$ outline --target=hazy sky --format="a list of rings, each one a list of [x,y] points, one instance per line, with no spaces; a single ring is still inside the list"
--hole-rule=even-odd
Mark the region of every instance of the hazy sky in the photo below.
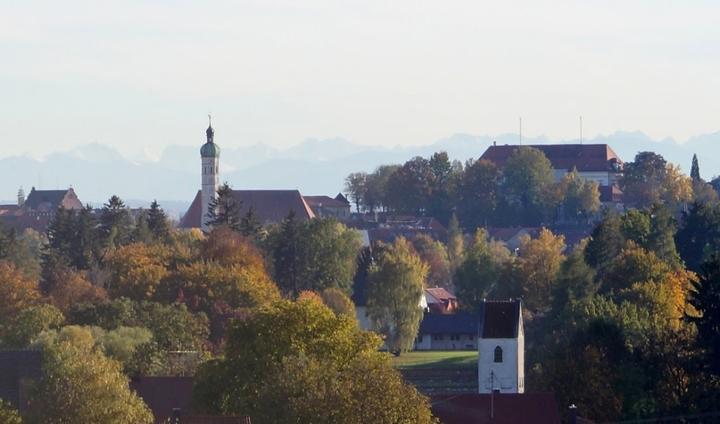
[[[656,138],[670,136],[683,141],[690,136],[720,130],[717,113],[720,96],[720,1],[598,1],[562,2],[372,0],[344,1],[266,0],[250,1],[74,1],[0,0],[0,156],[29,152],[35,155],[93,142],[111,145],[130,155],[156,153],[169,144],[202,144],[207,113],[212,111],[217,142],[230,147],[262,142],[283,148],[310,137],[343,137],[362,144],[426,144],[458,132],[490,135],[517,131],[518,116],[522,116],[524,135],[577,138],[579,114],[584,116],[585,137],[617,130],[640,130]]]

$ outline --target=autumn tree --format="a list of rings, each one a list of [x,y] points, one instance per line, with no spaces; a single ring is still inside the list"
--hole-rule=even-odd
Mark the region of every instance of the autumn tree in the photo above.
[[[450,262],[447,250],[444,244],[425,234],[417,234],[412,240],[412,244],[415,250],[420,257],[428,266],[429,270],[427,278],[427,286],[433,286],[450,287],[452,282],[451,275]]]
[[[119,297],[123,296],[139,300],[152,298],[161,282],[168,274],[169,253],[164,245],[149,245],[141,243],[133,243],[111,251],[107,256],[104,263],[105,270],[110,274],[106,285],[110,296]]]
[[[355,321],[345,315],[336,315],[320,302],[309,298],[295,302],[281,301],[259,309],[245,320],[236,320],[230,329],[224,355],[203,365],[196,376],[194,392],[195,402],[201,410],[217,414],[238,414],[249,415],[261,422],[290,423],[428,423],[432,422],[427,400],[412,387],[403,382],[399,374],[391,367],[386,354],[377,351],[380,341],[374,334],[360,331]]]
[[[455,272],[462,259],[464,248],[464,234],[460,226],[457,216],[453,213],[448,225],[448,237],[447,246],[448,258],[450,262],[451,272]]]
[[[0,337],[1,345],[5,348],[23,349],[28,347],[32,341],[44,331],[58,328],[63,324],[65,319],[61,311],[51,305],[45,304],[32,306],[22,310],[15,316],[5,318],[0,326]]]
[[[337,314],[343,314],[350,317],[355,317],[355,305],[347,294],[341,289],[335,287],[331,287],[324,290],[319,294],[324,304]]]
[[[372,173],[367,175],[364,188],[364,192],[362,200],[365,208],[372,212],[378,209],[386,209],[390,201],[388,191],[388,185],[392,175],[401,167],[398,165],[381,165],[375,169]]]
[[[150,411],[138,396],[130,390],[127,377],[122,374],[119,363],[106,357],[97,347],[89,330],[76,327],[66,327],[55,338],[49,338],[43,342],[43,374],[32,393],[30,401],[33,406],[28,413],[28,423],[65,423],[92,424],[97,423],[122,424],[153,423],[153,417]]]
[[[0,261],[0,317],[11,317],[15,316],[23,310],[39,303],[41,297],[38,285],[35,281],[29,279],[20,272],[12,263],[5,261]]]
[[[525,236],[521,239],[517,264],[518,271],[525,302],[529,309],[537,311],[548,307],[555,281],[561,264],[564,259],[563,251],[565,247],[564,236],[560,235],[554,235],[550,230],[543,228],[535,239]]]
[[[367,301],[368,315],[380,333],[384,335],[387,348],[395,353],[411,349],[422,317],[422,311],[419,304],[422,295],[423,285],[427,275],[428,268],[414,252],[409,242],[401,237],[385,249],[375,265],[371,267],[368,276]]]
[[[93,285],[86,277],[84,273],[64,264],[59,264],[52,269],[46,272],[46,279],[43,286],[47,287],[46,293],[51,303],[62,311],[68,311],[73,305],[83,303],[98,303],[106,301],[108,297],[106,292],[103,288]]]
[[[0,422],[4,424],[22,424],[22,420],[20,415],[18,411],[14,408],[7,402],[1,399],[0,400]]]

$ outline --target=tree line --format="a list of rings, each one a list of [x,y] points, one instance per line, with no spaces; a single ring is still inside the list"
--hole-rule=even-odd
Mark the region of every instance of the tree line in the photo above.
[[[357,212],[387,211],[392,213],[434,217],[447,224],[453,214],[457,215],[463,227],[471,231],[480,226],[526,226],[551,225],[559,222],[582,224],[595,217],[601,208],[599,184],[583,179],[573,168],[557,182],[551,163],[539,149],[521,145],[513,153],[502,169],[489,160],[450,161],[446,152],[438,152],[427,158],[415,157],[400,165],[382,165],[372,173],[356,172],[348,175],[345,181],[345,191],[354,204]],[[662,156],[652,152],[639,152],[632,162],[625,163],[622,175],[616,183],[624,194],[624,204],[641,208],[660,202],[676,207],[698,199],[705,201],[717,199],[717,194],[711,185],[700,179],[698,160],[694,157],[691,178],[682,174],[678,166],[668,163]]]

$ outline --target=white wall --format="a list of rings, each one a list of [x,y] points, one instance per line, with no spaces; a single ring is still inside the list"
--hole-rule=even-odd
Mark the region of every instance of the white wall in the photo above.
[[[579,176],[586,180],[595,181],[601,186],[607,186],[614,182],[614,174],[606,171],[601,172],[578,172]],[[569,171],[565,169],[554,169],[554,177],[556,182],[562,180]]]
[[[367,308],[364,306],[356,306],[355,309],[356,317],[359,324],[360,328],[366,331],[370,331],[372,330],[370,321],[367,315]]]
[[[501,393],[524,393],[524,337],[522,333],[518,339],[479,339],[478,346],[479,355],[478,362],[479,393],[491,393],[493,389],[499,389]],[[503,349],[503,361],[500,363],[494,363],[494,353],[497,346]]]
[[[201,228],[203,231],[207,231],[206,218],[209,208],[208,208],[210,201],[216,197],[216,193],[219,187],[219,158],[215,157],[204,157],[201,159],[202,165],[202,175],[201,198]]]

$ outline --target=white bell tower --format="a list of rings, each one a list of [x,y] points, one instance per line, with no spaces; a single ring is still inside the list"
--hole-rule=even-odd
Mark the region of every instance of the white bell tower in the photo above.
[[[206,224],[211,201],[215,199],[217,191],[219,187],[219,163],[220,149],[214,142],[214,130],[211,125],[211,118],[208,114],[209,122],[209,126],[206,131],[207,142],[200,148],[202,169],[201,204],[202,205],[201,228],[204,231],[208,231],[210,227]]]
[[[478,363],[479,393],[524,393],[525,386],[524,363],[524,332],[521,301],[517,300],[495,301],[483,300],[481,314],[482,318],[478,343],[479,356]]]

